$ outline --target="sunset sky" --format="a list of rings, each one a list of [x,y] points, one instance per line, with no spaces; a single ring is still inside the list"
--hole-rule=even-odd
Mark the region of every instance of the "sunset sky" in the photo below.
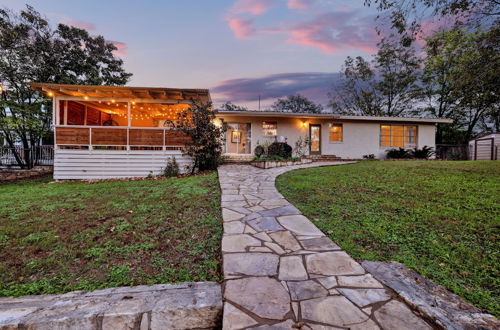
[[[126,69],[134,75],[128,85],[197,88],[209,88],[216,104],[227,101],[255,108],[260,94],[263,107],[270,105],[276,98],[299,92],[326,106],[327,95],[337,80],[337,74],[346,56],[369,55],[375,53],[375,46],[379,38],[374,30],[376,13],[375,9],[363,7],[363,0],[181,0],[133,0],[0,0],[0,5],[18,11],[27,3],[33,6],[55,24],[60,22],[87,29],[93,34],[101,34],[119,46],[117,54],[124,60]]]

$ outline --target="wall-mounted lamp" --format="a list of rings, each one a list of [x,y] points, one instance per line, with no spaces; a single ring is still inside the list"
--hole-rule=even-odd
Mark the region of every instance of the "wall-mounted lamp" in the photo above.
[[[306,120],[302,120],[302,127],[306,127],[307,125],[307,121]]]

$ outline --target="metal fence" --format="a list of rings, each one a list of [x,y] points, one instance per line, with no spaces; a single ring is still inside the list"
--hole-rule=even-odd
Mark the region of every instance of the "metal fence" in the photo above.
[[[15,148],[5,147],[0,147],[0,167],[15,167],[19,166],[18,160],[16,159],[15,154],[16,152],[23,164],[27,164],[27,157],[29,157],[33,163],[33,166],[48,166],[53,165],[54,159],[54,147],[50,145],[45,145],[30,149],[25,149],[21,146],[16,146]]]

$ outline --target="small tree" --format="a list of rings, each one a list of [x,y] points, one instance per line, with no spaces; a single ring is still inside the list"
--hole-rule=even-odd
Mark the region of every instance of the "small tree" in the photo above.
[[[189,140],[186,144],[185,153],[193,158],[194,162],[192,169],[192,174],[197,170],[201,171],[208,170],[215,170],[222,161],[222,141],[225,130],[225,126],[219,127],[214,124],[215,114],[211,103],[199,104],[193,101],[193,105],[179,114],[179,120],[176,127],[188,136]]]
[[[311,101],[302,95],[297,94],[295,95],[290,95],[285,98],[287,99],[278,99],[272,106],[272,110],[282,112],[303,113],[321,113],[323,109],[322,106]]]

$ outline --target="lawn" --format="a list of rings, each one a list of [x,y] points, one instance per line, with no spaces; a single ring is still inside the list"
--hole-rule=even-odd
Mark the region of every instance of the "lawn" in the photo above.
[[[306,169],[286,173],[278,178],[277,185],[280,192],[306,215],[333,240],[354,257],[363,260],[394,260],[405,264],[431,280],[446,287],[482,309],[499,316],[500,294],[499,258],[500,246],[500,161],[455,162],[443,161],[366,161],[352,165]]]
[[[17,183],[0,184],[0,296],[13,296],[67,292],[74,290],[91,290],[108,287],[190,281],[220,281],[220,241],[222,236],[220,202],[220,192],[216,174],[211,173],[192,177],[157,180],[125,181],[112,181],[90,184],[82,182],[50,183],[50,178],[21,181]]]

